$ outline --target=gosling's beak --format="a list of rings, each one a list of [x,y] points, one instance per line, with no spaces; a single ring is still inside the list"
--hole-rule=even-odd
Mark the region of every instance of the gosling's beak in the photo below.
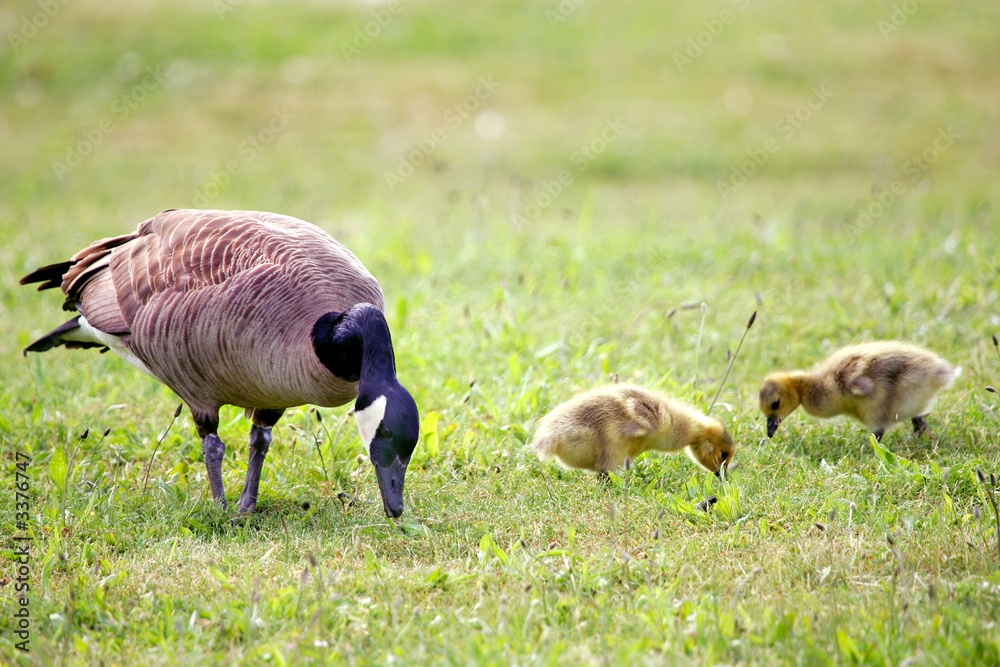
[[[777,429],[781,422],[781,418],[774,417],[772,416],[767,418],[767,434],[768,438],[772,438]]]
[[[403,511],[403,495],[404,479],[407,466],[399,457],[394,457],[388,465],[374,464],[378,484],[383,501],[384,509],[388,517],[399,517]]]

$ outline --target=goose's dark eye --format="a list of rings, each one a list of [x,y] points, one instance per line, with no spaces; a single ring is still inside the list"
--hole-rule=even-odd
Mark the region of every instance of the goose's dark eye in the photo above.
[[[780,403],[780,399],[775,401],[771,404],[771,409],[776,411],[779,407]]]

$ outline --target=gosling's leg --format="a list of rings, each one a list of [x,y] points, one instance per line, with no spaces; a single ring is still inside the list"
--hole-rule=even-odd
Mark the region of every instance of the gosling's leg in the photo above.
[[[206,416],[195,416],[195,421],[198,432],[202,440],[202,450],[213,499],[225,510],[227,506],[221,471],[222,462],[225,454],[225,445],[217,434],[218,424],[218,413]]]
[[[914,434],[921,434],[926,431],[926,423],[922,415],[911,419],[913,426],[913,430]]]

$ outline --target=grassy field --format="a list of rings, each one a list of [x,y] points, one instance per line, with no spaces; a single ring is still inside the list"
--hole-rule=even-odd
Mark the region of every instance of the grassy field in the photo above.
[[[6,3],[0,11],[0,485],[0,662],[15,664],[848,664],[1000,664],[1000,552],[997,521],[976,471],[1000,473],[998,440],[1000,361],[989,338],[1000,330],[1000,4],[985,0],[961,3],[734,1],[695,3],[563,1],[332,3],[207,2]],[[179,398],[111,355],[59,350],[23,359],[19,350],[64,319],[58,296],[17,286],[17,278],[42,264],[63,260],[95,238],[120,234],[165,208],[190,207],[273,210],[316,222],[353,250],[384,286],[400,378],[420,405],[423,433],[407,478],[405,515],[388,521],[348,409],[292,409],[276,428],[256,515],[238,526],[211,503],[196,431],[187,410],[170,426]],[[738,468],[725,486],[680,455],[643,456],[604,489],[592,475],[537,461],[527,448],[537,418],[561,401],[617,375],[707,408],[750,313],[759,313],[715,410],[736,440]],[[901,338],[931,347],[965,371],[928,418],[929,434],[917,439],[898,426],[876,447],[859,423],[793,414],[769,442],[755,401],[758,383],[769,370],[810,366],[839,345],[872,338]],[[245,473],[248,425],[239,410],[226,408],[220,434],[229,447],[223,473],[232,502]],[[30,650],[16,650],[19,566],[16,548],[30,549]],[[26,457],[31,510],[23,531],[15,522],[18,457]],[[707,514],[692,507],[709,493],[721,499]]]

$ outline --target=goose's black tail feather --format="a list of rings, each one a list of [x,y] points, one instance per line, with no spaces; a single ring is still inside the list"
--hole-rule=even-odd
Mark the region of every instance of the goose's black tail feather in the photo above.
[[[76,263],[71,260],[41,267],[24,277],[20,279],[19,284],[24,285],[39,282],[43,283],[38,288],[39,291],[46,289],[55,288],[61,286],[64,274]]]
[[[107,346],[96,342],[74,340],[65,338],[65,335],[75,331],[79,328],[79,315],[61,325],[34,342],[22,351],[26,357],[28,352],[43,352],[58,346],[63,345],[68,348],[86,348],[95,347],[102,348],[102,353],[108,350]],[[44,267],[27,277],[29,278],[50,267]],[[37,280],[47,280],[43,276]]]

